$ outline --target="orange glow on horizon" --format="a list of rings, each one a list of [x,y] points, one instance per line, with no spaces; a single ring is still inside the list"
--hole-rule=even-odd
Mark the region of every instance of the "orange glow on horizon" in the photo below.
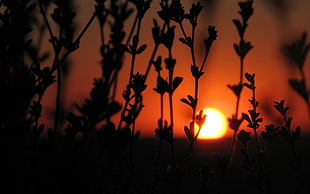
[[[225,135],[227,128],[227,123],[225,115],[219,110],[215,108],[205,108],[203,111],[203,113],[207,115],[206,120],[202,127],[198,136],[199,139],[217,139],[222,137]]]
[[[304,114],[307,110],[302,98],[291,89],[288,83],[289,78],[297,77],[298,73],[283,57],[279,50],[279,46],[300,37],[300,33],[310,29],[310,24],[304,19],[308,13],[309,1],[304,0],[292,3],[297,7],[283,18],[277,17],[276,13],[269,11],[263,0],[254,3],[254,15],[249,22],[246,40],[251,42],[254,46],[246,58],[244,71],[257,74],[257,99],[260,103],[261,112],[266,124],[275,122],[279,115],[273,108],[272,103],[280,99],[286,99],[286,104],[291,107],[288,114],[294,115],[293,124],[300,125],[306,135],[310,133],[310,123],[308,114]],[[239,77],[239,60],[233,47],[233,43],[238,43],[238,33],[231,19],[240,18],[237,1],[218,2],[217,8],[210,12],[208,5],[203,8],[197,28],[197,38],[196,49],[198,66],[204,55],[204,42],[199,40],[206,38],[208,25],[214,25],[218,31],[218,36],[210,51],[201,81],[199,92],[199,106],[204,107],[212,106],[221,110],[227,117],[231,117],[235,110],[235,94],[226,86],[238,83]],[[67,80],[66,87],[63,91],[65,109],[71,112],[77,111],[74,104],[82,105],[93,87],[93,79],[101,75],[100,68],[100,61],[102,57],[99,49],[101,45],[99,25],[95,22],[85,34],[81,40],[79,49],[68,56],[73,67]],[[187,106],[178,100],[189,94],[193,94],[193,82],[190,68],[191,62],[191,53],[188,48],[177,39],[183,36],[181,31],[176,25],[172,56],[176,59],[175,76],[183,77],[183,81],[174,93],[173,99],[175,104],[173,108],[174,114],[174,136],[185,138],[183,128],[188,122],[192,116]],[[143,92],[144,106],[137,120],[137,128],[142,131],[142,137],[154,137],[154,133],[160,113],[160,96],[152,90],[156,86],[157,72],[152,67],[146,82],[148,88]],[[156,19],[162,25],[157,12],[160,8],[159,3],[154,2],[145,16],[141,31],[140,44],[148,44],[144,52],[137,56],[137,61],[135,67],[135,72],[144,73],[150,58],[154,44],[151,30],[154,26],[152,20]],[[47,91],[42,101],[43,105],[42,123],[48,128],[53,128],[53,118],[49,116],[55,105],[55,83]],[[120,72],[116,95],[116,99],[120,104],[125,105],[121,94],[126,87],[130,70],[130,55],[126,52],[126,59]],[[82,29],[94,10],[94,5],[78,0],[76,5],[83,13],[77,14],[76,21],[80,22],[78,31]],[[240,112],[247,112],[249,104],[250,93],[246,90],[241,94]],[[167,99],[165,99],[164,110],[165,120],[169,121],[169,108]],[[160,47],[156,56],[167,57],[166,48]],[[183,1],[184,8],[188,11],[194,1]],[[125,30],[133,24],[134,17],[130,17]],[[233,131],[227,129],[225,136],[232,138]],[[309,68],[310,58],[308,55],[305,64],[305,68]],[[52,49],[50,42],[46,41],[45,48]],[[112,118],[119,123],[119,113]],[[163,71],[163,78],[167,79],[167,71]],[[105,32],[109,36],[109,31]]]

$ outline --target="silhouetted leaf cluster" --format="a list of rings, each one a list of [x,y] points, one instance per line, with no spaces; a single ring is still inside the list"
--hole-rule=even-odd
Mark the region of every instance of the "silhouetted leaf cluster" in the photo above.
[[[252,133],[250,132],[246,132],[243,128],[238,134],[238,139],[243,145],[247,145],[247,144],[251,138],[250,134]]]
[[[236,85],[228,85],[228,86],[234,93],[237,97],[240,96],[242,89],[243,85],[242,84],[238,84]]]
[[[257,153],[257,157],[253,158],[249,156],[248,149],[247,145],[251,138],[250,136],[250,132],[246,132],[245,130],[241,130],[238,134],[238,139],[242,144],[243,146],[241,150],[244,156],[244,166],[246,170],[247,180],[248,184],[255,186],[259,191],[264,192],[266,189],[267,182],[263,164],[264,162],[263,158],[264,150],[262,150],[257,130],[259,129],[260,124],[263,120],[260,114],[257,110],[258,104],[259,104],[256,98],[255,74],[245,73],[245,77],[247,81],[243,85],[247,88],[251,90],[252,96],[249,100],[252,108],[246,113],[242,113],[242,118],[248,123],[247,127],[253,129],[254,134]],[[268,134],[264,133],[264,135],[267,139],[271,137],[270,132],[270,128],[266,127]]]
[[[241,119],[237,119],[235,115],[233,115],[232,118],[228,118],[230,130],[231,129],[235,131],[239,131],[238,130],[244,119],[243,116]]]
[[[55,46],[56,51],[54,52],[59,53],[62,47],[62,46],[68,50],[73,51],[77,49],[79,45],[79,42],[75,42],[73,36],[73,26],[72,28],[73,20],[77,14],[73,12],[71,7],[69,1],[61,0],[57,0],[53,2],[56,4],[56,7],[51,15],[52,19],[58,24],[61,30],[61,36],[58,38],[54,36],[51,40]]]
[[[253,14],[253,1],[251,0],[245,0],[247,1],[242,1],[238,3],[239,6],[241,10],[239,12],[240,16],[241,14],[242,19],[241,21],[237,19],[234,19],[233,22],[235,25],[238,31],[239,35],[241,38],[242,40],[244,37],[245,31],[248,25],[248,23],[247,23],[249,19]]]
[[[190,95],[187,96],[188,99],[182,98],[181,101],[186,104],[190,106],[192,108],[196,107],[197,102],[195,101],[197,100],[193,99],[195,98]]]
[[[227,86],[231,89],[236,96],[237,98],[236,107],[236,111],[229,120],[229,123],[230,129],[234,130],[235,132],[233,139],[233,144],[234,146],[235,138],[236,134],[244,118],[243,115],[239,120],[238,116],[239,108],[239,104],[243,87],[244,85],[243,83],[244,59],[247,54],[253,47],[250,42],[244,40],[245,33],[248,26],[248,21],[253,14],[253,1],[251,0],[247,0],[245,1],[240,1],[238,4],[241,10],[238,12],[241,16],[242,20],[236,19],[232,20],[237,29],[240,39],[239,44],[234,43],[233,46],[236,53],[240,58],[240,80],[238,84],[234,84],[232,85],[228,84]]]
[[[299,153],[296,150],[295,145],[296,141],[300,138],[301,131],[301,127],[299,126],[296,127],[295,130],[293,130],[291,129],[291,125],[293,118],[294,117],[288,117],[287,112],[287,111],[289,108],[289,107],[284,105],[285,100],[281,100],[280,102],[274,102],[274,106],[277,111],[282,115],[284,123],[286,123],[281,128],[280,134],[283,138],[285,140],[291,145],[293,153],[294,160],[294,164],[292,164],[292,167],[297,170],[300,170],[302,166],[302,160]]]
[[[140,137],[142,132],[136,129],[136,121],[143,108],[143,93],[147,88],[148,69],[153,65],[157,74],[157,84],[154,90],[160,94],[161,106],[161,115],[154,133],[160,140],[154,186],[150,193],[183,193],[183,185],[187,186],[186,177],[193,146],[207,117],[201,109],[197,115],[198,97],[198,81],[204,73],[204,67],[213,42],[217,39],[217,32],[214,26],[208,26],[208,37],[203,40],[205,47],[204,57],[201,64],[197,64],[194,45],[195,30],[203,7],[200,2],[192,4],[188,12],[184,8],[180,0],[161,0],[158,15],[163,21],[161,27],[154,18],[152,32],[155,45],[145,74],[133,71],[136,60],[135,56],[144,52],[149,46],[139,43],[142,20],[150,7],[151,0],[139,0],[117,1],[95,0],[94,12],[80,34],[76,34],[75,21],[76,13],[72,6],[74,1],[64,0],[43,0],[35,1],[13,0],[0,0],[0,130],[1,178],[4,178],[1,190],[10,189],[17,191],[27,190],[23,193],[136,193],[141,191],[135,190],[134,173],[135,166],[134,157],[134,144]],[[96,17],[99,22],[101,43],[100,54],[101,75],[94,80],[89,98],[81,105],[76,105],[77,111],[66,113],[67,125],[62,133],[56,125],[62,114],[61,100],[62,76],[68,72],[66,63],[67,56],[78,48],[82,37],[93,22]],[[246,171],[246,183],[251,183],[262,192],[268,192],[267,178],[263,168],[263,154],[258,141],[257,130],[263,120],[257,110],[258,102],[255,97],[255,74],[245,73],[246,82],[228,86],[240,100],[243,85],[252,91],[252,97],[249,101],[253,107],[239,119],[238,110],[229,120],[230,128],[234,130],[241,145],[241,153],[243,157],[243,167]],[[188,154],[184,167],[179,166],[174,153],[175,147],[173,95],[183,81],[183,77],[174,75],[177,62],[173,55],[174,42],[176,26],[172,26],[170,22],[177,22],[183,35],[178,39],[191,50],[192,63],[189,68],[195,82],[194,94],[180,100],[192,109],[192,120],[188,126],[184,126],[184,131],[189,144]],[[274,104],[275,109],[283,116],[284,126],[266,125],[260,136],[267,142],[267,147],[275,142],[280,136],[291,145],[294,159],[292,166],[296,171],[301,171],[303,159],[294,146],[301,135],[301,127],[291,128],[293,117],[287,117],[288,108],[282,100]],[[301,72],[302,80],[292,79],[289,82],[292,88],[309,104],[309,93],[307,89],[303,68],[309,48],[305,32],[300,40],[285,46],[285,53]],[[240,44],[234,44],[234,48],[241,61],[242,70],[244,57],[254,47],[243,39],[249,20],[253,13],[252,0],[239,2],[241,20],[233,20],[240,37]],[[46,110],[42,101],[46,91],[57,82],[55,120],[54,128],[48,128],[40,119]],[[133,58],[128,82],[122,94],[124,105],[116,100],[118,85],[118,75],[125,62],[126,53]],[[197,193],[212,193],[211,184],[216,174],[206,162],[199,170],[200,178]],[[252,134],[243,129],[237,132],[243,120],[247,121],[249,127],[253,129],[258,150],[258,158],[252,157],[248,147]],[[171,160],[163,174],[160,164],[161,142],[166,141],[171,148]],[[227,170],[232,157],[216,155],[222,180]],[[170,122],[164,119],[164,94],[169,94]],[[42,46],[46,33],[53,48],[52,52],[44,50]],[[129,17],[136,14],[131,31],[127,34],[125,27]],[[169,52],[167,57],[157,56],[157,50],[161,44]],[[189,23],[192,31],[188,34],[184,28],[185,22]],[[120,112],[118,126],[113,117]],[[37,31],[38,37],[31,37],[31,30]],[[42,21],[33,11],[41,11]],[[51,64],[43,64],[52,56]],[[162,71],[167,71],[168,77],[164,78]]]
[[[253,95],[249,100],[253,108],[253,109],[248,111],[249,114],[245,113],[242,113],[242,117],[248,122],[248,125],[247,126],[255,130],[258,128],[259,128],[259,122],[260,124],[263,120],[260,116],[259,118],[260,113],[256,111],[256,109],[258,105],[258,101],[256,101],[255,96],[255,87],[256,89],[255,82],[255,74],[250,74],[246,73],[245,76],[246,78],[249,83],[244,83],[244,87],[245,86],[251,90]]]
[[[284,104],[285,100],[281,100],[280,102],[274,102],[275,104],[274,106],[277,111],[281,114],[284,120],[285,124],[282,128],[281,133],[282,136],[288,143],[293,144],[297,141],[296,140],[300,137],[301,130],[300,126],[297,126],[295,130],[296,131],[291,130],[291,125],[293,118],[294,117],[288,117],[287,114],[287,110],[289,109],[288,105],[287,108]]]
[[[33,15],[35,5],[33,2],[25,1],[1,1],[1,7],[3,11],[0,14],[0,88],[1,92],[0,99],[0,124],[0,131],[9,134],[16,135],[19,133],[24,135],[26,134],[30,135],[32,132],[30,129],[31,125],[37,120],[41,113],[41,103],[37,101],[31,106],[32,102],[37,93],[42,92],[42,82],[38,84],[38,79],[39,79],[48,85],[48,79],[46,74],[37,78],[35,70],[31,65],[25,63],[24,58],[27,54],[26,50],[32,42],[27,37],[31,31],[31,24],[35,21]],[[32,109],[29,113],[29,106]]]
[[[306,86],[306,81],[304,69],[306,58],[310,48],[310,44],[306,42],[307,40],[307,34],[308,33],[304,32],[299,40],[297,40],[289,44],[284,45],[283,47],[283,51],[285,55],[298,69],[301,75],[301,80],[295,79],[289,79],[289,83],[292,88],[293,89],[304,99],[307,104],[309,110],[309,91],[307,87]]]
[[[246,55],[253,47],[250,42],[248,42],[244,40],[244,36],[248,23],[247,23],[250,17],[253,13],[253,10],[252,5],[253,1],[249,0],[243,2],[239,2],[239,7],[241,8],[241,12],[240,10],[239,13],[242,17],[242,21],[238,20],[239,19],[234,19],[233,22],[235,25],[238,31],[240,38],[241,38],[239,44],[234,44],[234,48],[238,56],[240,56],[241,59],[243,59]]]
[[[135,54],[140,54],[146,49],[147,45],[145,44],[142,45],[138,47],[138,39],[137,35],[134,35],[132,41],[132,45],[129,45],[127,49],[127,47],[125,47],[125,50],[131,54],[137,55]]]
[[[160,118],[157,123],[158,124],[158,128],[156,128],[155,133],[156,136],[164,140],[170,144],[174,141],[174,137],[172,135],[171,130],[171,126],[172,125],[168,126],[168,122],[166,121],[165,120],[163,124],[163,122]]]
[[[188,141],[192,144],[195,140],[195,127],[194,122],[190,122],[189,128],[188,126],[184,126],[184,131]]]
[[[137,16],[141,19],[143,18],[146,12],[150,7],[150,5],[152,1],[150,0],[130,0],[130,2],[132,2],[135,6],[137,10],[138,14],[137,12]]]
[[[278,136],[280,132],[280,127],[277,127],[273,125],[275,124],[270,124],[265,126],[265,131],[262,131],[261,134],[262,138],[269,144],[274,143],[278,138]]]

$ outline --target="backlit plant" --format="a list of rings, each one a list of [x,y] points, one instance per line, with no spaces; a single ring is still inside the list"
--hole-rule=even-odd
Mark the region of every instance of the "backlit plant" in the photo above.
[[[199,2],[193,3],[187,12],[180,0],[160,0],[159,2],[147,0],[94,0],[94,9],[80,31],[76,28],[76,16],[80,13],[75,10],[74,1],[64,0],[0,0],[0,144],[2,189],[18,193],[182,193],[186,193],[192,178],[191,173],[197,175],[197,181],[191,189],[192,193],[218,193],[230,191],[270,193],[276,183],[265,167],[269,165],[266,154],[273,154],[273,148],[284,139],[289,148],[288,155],[293,159],[283,163],[291,166],[297,178],[298,186],[294,191],[307,192],[301,172],[305,169],[302,155],[298,150],[298,142],[301,137],[301,127],[292,128],[292,117],[288,116],[288,107],[284,105],[284,99],[273,104],[283,119],[281,127],[271,123],[261,131],[263,120],[259,111],[256,91],[255,74],[244,73],[244,60],[253,45],[244,39],[249,20],[253,13],[253,1],[249,0],[239,2],[241,19],[232,20],[241,40],[233,46],[240,61],[240,79],[238,83],[228,86],[237,97],[235,113],[229,119],[230,128],[234,131],[230,157],[215,155],[219,168],[212,164],[213,157],[202,160],[198,170],[193,155],[193,146],[198,140],[198,136],[207,116],[198,107],[201,78],[204,74],[208,56],[217,37],[217,30],[214,25],[205,28],[206,34],[201,62],[196,50],[198,20],[204,5]],[[93,81],[93,86],[87,99],[81,104],[75,104],[75,110],[66,111],[63,106],[63,95],[68,73],[69,55],[84,46],[81,41],[90,28],[95,24],[99,26],[100,56],[99,63],[100,73]],[[176,123],[180,122],[175,118],[175,92],[184,81],[182,75],[176,75],[180,62],[175,51],[176,39],[189,50],[191,61],[188,68],[193,79],[193,93],[182,98],[181,102],[190,107],[191,122],[183,128],[187,142],[186,152],[180,154],[178,141],[182,143],[182,139],[176,139]],[[158,151],[152,159],[148,158],[140,152],[139,141],[144,128],[137,125],[145,104],[145,91],[150,89],[149,79],[151,73],[156,73],[156,85],[153,92],[159,93],[159,118],[155,127],[154,135],[159,138]],[[309,104],[309,93],[307,89],[304,66],[309,47],[304,33],[301,39],[285,46],[284,52],[297,66],[301,75],[301,80],[293,79],[289,81],[292,88]],[[42,99],[54,83],[56,87],[52,127],[48,127],[41,118],[47,109]],[[153,19],[152,36],[152,43],[144,42],[142,28],[152,4],[159,3],[159,9]],[[249,100],[251,108],[240,117],[241,94],[244,88],[250,91],[252,96]],[[137,71],[138,57],[146,54],[147,49],[152,49],[143,73]],[[245,171],[245,181],[234,188],[230,181]],[[127,64],[129,71],[125,85],[120,84],[120,72]],[[165,157],[164,141],[168,146],[169,157]],[[135,160],[143,158],[142,170]],[[44,41],[51,45],[51,50],[45,50]],[[248,129],[239,129],[244,120]],[[147,152],[152,155],[153,150],[144,146]],[[168,103],[167,116],[163,108]],[[228,164],[232,164],[236,169],[228,168]],[[153,173],[146,177],[140,173]],[[121,98],[116,94],[122,89]],[[240,164],[237,155],[242,157]],[[176,37],[178,31],[181,37]],[[235,151],[237,157],[232,157]],[[251,144],[255,145],[254,151]]]

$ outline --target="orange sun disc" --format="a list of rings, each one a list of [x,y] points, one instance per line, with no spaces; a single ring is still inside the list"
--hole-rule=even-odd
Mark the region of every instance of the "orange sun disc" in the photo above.
[[[198,136],[199,139],[215,139],[223,137],[225,135],[227,128],[227,121],[225,116],[222,112],[217,109],[213,108],[205,108],[203,111],[203,112],[206,116],[206,120],[202,126],[202,127]],[[198,131],[198,125],[196,125],[196,134]]]

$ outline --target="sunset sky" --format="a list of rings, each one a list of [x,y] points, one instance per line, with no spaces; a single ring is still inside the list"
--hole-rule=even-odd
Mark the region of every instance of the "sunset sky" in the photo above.
[[[264,125],[274,122],[280,116],[273,107],[273,102],[285,99],[286,106],[290,106],[289,115],[293,116],[293,127],[300,125],[305,133],[310,131],[310,117],[305,103],[301,97],[288,86],[288,78],[299,78],[298,69],[290,65],[285,59],[280,50],[282,43],[290,43],[294,40],[301,37],[301,33],[305,31],[310,32],[310,0],[288,0],[288,7],[281,12],[267,3],[268,0],[257,0],[253,2],[254,10],[254,15],[250,18],[248,27],[244,39],[251,42],[254,47],[245,58],[245,72],[256,73],[257,99],[260,103],[258,109],[262,114],[264,121],[260,129],[261,131]],[[207,35],[207,29],[209,25],[214,25],[218,32],[218,36],[211,49],[205,68],[205,73],[200,81],[198,109],[212,107],[221,110],[227,117],[231,117],[235,109],[236,98],[232,91],[228,88],[226,84],[237,84],[239,79],[239,59],[234,50],[232,45],[239,41],[238,33],[231,19],[240,19],[238,0],[216,0],[212,8],[204,7],[199,19],[196,40],[196,48],[198,65],[201,61],[204,49],[203,40]],[[81,105],[85,99],[89,97],[89,93],[92,87],[93,79],[99,76],[101,71],[99,62],[101,58],[99,53],[100,41],[97,19],[96,19],[81,41],[80,48],[69,57],[72,67],[65,93],[66,107],[70,110],[74,110],[74,103]],[[173,52],[173,56],[177,59],[175,76],[182,76],[184,80],[174,95],[175,127],[176,135],[180,137],[184,136],[183,126],[188,124],[191,118],[191,111],[189,107],[180,101],[180,99],[193,94],[194,81],[190,73],[191,58],[189,48],[177,40],[181,35],[177,26]],[[137,121],[137,129],[142,130],[142,136],[152,136],[157,125],[157,121],[160,117],[159,102],[160,97],[153,89],[156,85],[156,73],[153,67],[147,81],[147,88],[144,94],[144,108]],[[154,0],[143,22],[140,43],[148,45],[147,50],[137,57],[136,67],[135,71],[144,73],[154,45],[151,35],[151,29],[153,25],[152,19],[155,18],[160,21],[156,13],[159,9],[159,1]],[[87,21],[95,8],[92,0],[78,0],[76,6],[79,12],[76,20],[80,23],[79,30]],[[127,56],[120,77],[124,79],[120,81],[118,95],[120,97],[128,79],[130,56]],[[250,90],[244,89],[242,93],[240,112],[247,112],[249,105]],[[55,85],[46,93],[45,102],[48,107],[53,107]],[[310,86],[310,60],[309,55],[305,67],[308,89]],[[190,9],[190,4],[197,1],[182,1],[186,11]],[[167,53],[164,47],[160,47],[159,53],[164,59]],[[164,117],[169,120],[168,108]],[[231,136],[231,130],[228,129],[226,136]],[[165,104],[168,105],[168,98],[166,98]],[[123,104],[121,97],[119,102]],[[118,122],[118,116],[114,120]],[[130,20],[128,26],[132,25]]]

